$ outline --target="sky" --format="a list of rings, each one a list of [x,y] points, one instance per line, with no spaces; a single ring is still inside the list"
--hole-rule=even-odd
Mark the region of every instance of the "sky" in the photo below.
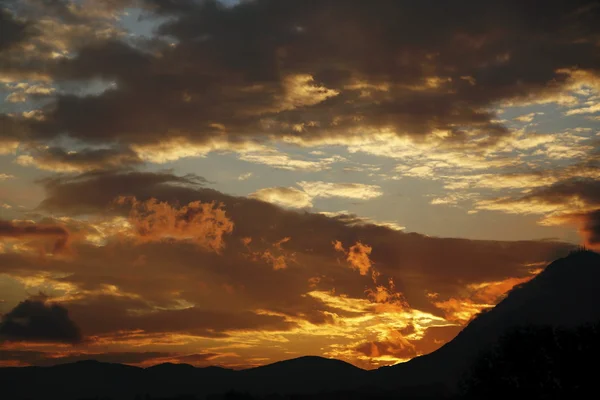
[[[517,1],[299,0],[0,0],[0,365],[49,365],[92,358],[143,366],[167,362],[246,368],[305,355],[342,359],[366,370],[394,364],[431,352],[448,342],[478,313],[497,304],[510,289],[534,277],[548,263],[580,245],[600,249],[600,5],[586,0]]]

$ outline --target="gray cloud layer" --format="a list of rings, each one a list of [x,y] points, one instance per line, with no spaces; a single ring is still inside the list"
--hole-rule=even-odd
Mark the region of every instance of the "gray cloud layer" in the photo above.
[[[422,136],[436,130],[448,131],[450,142],[466,140],[472,133],[484,138],[483,146],[508,132],[488,108],[501,101],[529,101],[558,93],[571,77],[564,69],[575,68],[597,75],[600,56],[597,45],[600,32],[597,23],[599,9],[593,1],[551,0],[542,7],[531,1],[482,2],[478,1],[445,2],[380,1],[375,4],[353,0],[300,1],[258,0],[227,8],[215,1],[147,2],[150,12],[168,19],[158,30],[159,36],[177,42],[173,47],[154,38],[143,46],[118,39],[118,34],[104,39],[72,41],[74,57],[32,60],[26,67],[60,81],[86,80],[99,78],[117,85],[96,96],[57,94],[45,112],[45,120],[13,120],[4,134],[18,134],[24,140],[49,140],[63,134],[89,143],[147,145],[177,136],[196,144],[216,139],[237,142],[265,136],[290,136],[306,141],[327,137],[344,137],[390,129],[395,133]],[[82,13],[75,14],[66,7],[53,7],[55,18],[65,23],[82,23]],[[89,155],[93,164],[99,156],[89,151],[69,161],[79,163]],[[8,25],[11,32],[20,32],[19,23],[13,21]],[[24,39],[17,33],[8,35],[10,43]],[[20,58],[12,51],[5,57]],[[11,63],[5,63],[6,72],[11,69]],[[128,156],[117,159],[130,163]],[[4,20],[12,17],[4,11]]]

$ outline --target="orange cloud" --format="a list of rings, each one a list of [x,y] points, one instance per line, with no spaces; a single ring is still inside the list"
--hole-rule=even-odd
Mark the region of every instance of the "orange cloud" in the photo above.
[[[346,253],[346,251],[341,242],[337,240],[336,240],[331,243],[334,245],[334,248],[336,251]]]
[[[378,340],[362,343],[354,349],[359,353],[361,353],[376,361],[381,361],[396,362],[408,359],[418,355],[415,345],[409,341],[397,330],[391,329],[384,333],[383,340]]]
[[[202,247],[218,253],[225,245],[223,236],[233,231],[234,223],[227,217],[222,204],[217,205],[213,202],[205,203],[198,201],[191,202],[186,206],[178,208],[172,206],[167,202],[160,202],[154,198],[144,201],[139,201],[134,197],[119,197],[117,201],[119,205],[131,204],[131,210],[129,216],[129,220],[138,235],[138,239],[144,242],[160,241],[166,239],[189,240]]]
[[[473,296],[473,299],[490,304],[491,303],[495,304],[500,298],[506,294],[516,286],[527,282],[532,279],[535,275],[533,275],[520,278],[512,277],[501,281],[493,282],[486,282],[479,284],[473,284],[468,287],[476,290]]]
[[[448,300],[434,303],[435,306],[441,309],[445,312],[446,320],[461,323],[465,323],[471,320],[476,315],[486,308],[493,307],[489,304],[479,304],[468,298],[450,298]]]
[[[532,279],[539,270],[536,270],[532,275],[520,278],[511,277],[504,280],[493,282],[486,282],[468,285],[467,289],[471,291],[470,295],[466,297],[460,298],[453,297],[444,301],[437,301],[432,304],[445,311],[446,318],[450,321],[465,323],[469,321],[476,315],[482,311],[492,307],[500,301],[502,297],[515,287]],[[435,300],[437,296],[429,293],[429,297]]]
[[[240,240],[247,249],[248,249],[250,257],[253,261],[257,261],[261,259],[271,265],[275,271],[288,268],[288,261],[295,261],[295,253],[287,254],[283,248],[282,250],[282,244],[289,242],[292,237],[285,237],[271,245],[271,249],[267,249],[260,251],[253,251],[249,248],[252,241],[252,237],[244,237]]]
[[[248,247],[252,241],[252,238],[250,237],[245,237],[241,238],[241,241],[245,247]]]
[[[333,242],[334,248],[337,251],[345,253],[347,257],[346,259],[352,268],[357,269],[361,275],[366,275],[373,264],[369,257],[372,251],[372,247],[368,245],[362,243],[358,241],[346,251],[341,242],[337,240]],[[373,275],[373,279],[376,280],[376,275]]]
[[[408,304],[403,297],[402,293],[395,291],[395,286],[392,278],[389,278],[388,283],[388,287],[381,285],[376,286],[375,290],[371,289],[368,289],[364,292],[367,293],[367,298],[376,303],[385,304],[392,304],[399,307],[403,308],[408,307]]]
[[[287,266],[285,258],[283,255],[276,256],[272,254],[269,250],[267,250],[262,254],[261,258],[272,265],[274,270],[278,270],[287,268]]]

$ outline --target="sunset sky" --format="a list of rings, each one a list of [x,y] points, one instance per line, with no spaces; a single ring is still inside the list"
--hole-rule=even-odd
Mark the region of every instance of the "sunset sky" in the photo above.
[[[91,358],[144,366],[165,362],[244,368],[305,355],[339,358],[367,370],[397,363],[435,350],[454,337],[475,314],[497,303],[513,286],[530,280],[549,262],[579,245],[600,248],[600,5],[594,0],[411,1],[407,0],[0,0],[0,365],[48,365]]]

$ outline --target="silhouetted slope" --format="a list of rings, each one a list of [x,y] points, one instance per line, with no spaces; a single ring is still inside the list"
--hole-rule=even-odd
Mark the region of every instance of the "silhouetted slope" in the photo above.
[[[106,363],[89,360],[49,367],[4,368],[0,370],[0,397],[13,400],[26,399],[75,399],[92,396],[107,397],[113,397],[117,394],[122,398],[133,398],[139,389],[149,382],[145,378],[143,369],[126,365]]]
[[[516,329],[501,338],[499,343],[480,355],[468,372],[460,386],[464,399],[503,400],[513,398],[536,399],[585,399],[590,397],[589,393],[596,393],[598,385],[598,375],[595,366],[600,356],[600,323],[583,325],[576,328],[560,328],[548,326],[529,326]]]
[[[175,395],[216,393],[225,391],[230,389],[231,385],[235,383],[238,375],[238,371],[212,366],[213,367],[197,368],[188,364],[181,364],[166,363],[153,366],[145,369],[145,376],[148,380],[150,384],[140,389],[144,389],[156,396],[170,396]]]
[[[494,308],[477,316],[457,337],[433,353],[416,358],[406,363],[373,371],[373,384],[391,387],[397,387],[441,382],[453,387],[477,355],[497,342],[499,338],[517,327],[526,326],[550,326],[570,328],[600,320],[600,254],[581,250],[550,264],[534,279],[515,288]]]
[[[263,366],[241,371],[242,381],[239,390],[261,393],[283,392],[288,393],[304,393],[328,391],[356,388],[362,385],[367,375],[367,372],[343,361],[313,356],[307,356],[278,362]]]

